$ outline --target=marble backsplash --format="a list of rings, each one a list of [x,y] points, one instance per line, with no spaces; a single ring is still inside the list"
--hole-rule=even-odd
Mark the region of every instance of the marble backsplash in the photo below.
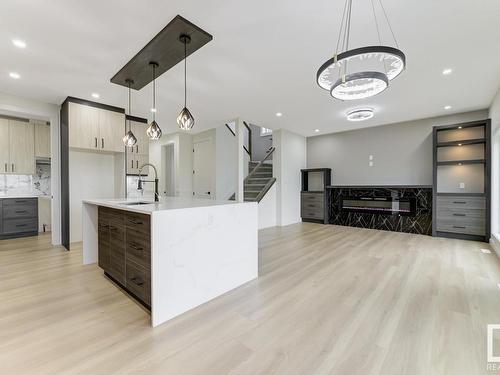
[[[127,198],[140,198],[149,199],[154,198],[154,184],[148,182],[143,185],[144,191],[142,192],[137,190],[138,182],[138,176],[127,176]]]
[[[31,194],[39,196],[51,196],[50,176],[51,166],[48,164],[37,164],[35,174],[31,175],[1,174],[0,177],[0,193],[8,194]]]

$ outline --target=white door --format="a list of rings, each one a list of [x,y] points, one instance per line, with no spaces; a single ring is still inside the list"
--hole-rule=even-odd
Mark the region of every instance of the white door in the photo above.
[[[193,144],[193,192],[195,197],[201,197],[210,198],[212,195],[212,174],[211,176],[212,169],[210,168],[212,159],[211,150],[212,142],[210,138]]]

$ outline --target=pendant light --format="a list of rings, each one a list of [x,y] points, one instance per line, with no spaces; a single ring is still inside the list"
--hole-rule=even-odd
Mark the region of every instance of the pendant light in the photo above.
[[[124,137],[122,139],[123,142],[126,147],[131,147],[135,145],[137,141],[137,140],[133,133],[131,129],[131,125],[130,120],[126,120],[126,130],[127,128],[127,123],[128,125],[128,130]],[[127,79],[126,82],[128,85],[128,115],[131,115],[131,85],[133,84],[133,80]]]
[[[373,14],[379,45],[362,47],[349,50],[350,35],[351,27],[352,0],[346,0],[334,56],[323,64],[317,72],[317,82],[320,87],[329,91],[334,98],[341,100],[353,100],[367,98],[379,94],[389,86],[389,82],[395,78],[405,69],[406,57],[399,47],[381,0],[370,0]],[[395,47],[382,45],[376,9],[376,1],[379,5],[393,39]]]
[[[177,122],[180,129],[188,131],[192,129],[194,125],[194,119],[190,112],[187,108],[187,44],[191,42],[191,37],[183,33],[178,39],[184,44],[184,52],[185,57],[184,59],[185,65],[184,80],[185,92],[184,99],[185,99],[184,103],[184,107],[180,113],[177,118]]]
[[[155,120],[156,110],[156,87],[155,82],[156,78],[155,74],[155,70],[158,66],[158,63],[154,62],[150,62],[149,64],[152,68],[153,84],[153,105],[152,110],[153,116],[153,120],[150,124],[146,131],[146,132],[148,136],[151,140],[157,140],[161,138],[162,134],[161,128],[159,126]]]

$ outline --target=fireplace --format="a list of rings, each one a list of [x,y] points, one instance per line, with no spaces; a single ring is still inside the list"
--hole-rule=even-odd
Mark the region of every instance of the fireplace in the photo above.
[[[432,186],[402,186],[327,186],[328,222],[331,224],[410,233],[432,235]]]
[[[384,197],[342,197],[342,205],[341,207],[342,211],[351,212],[356,212],[372,214],[395,215],[414,216],[416,211],[416,198]]]

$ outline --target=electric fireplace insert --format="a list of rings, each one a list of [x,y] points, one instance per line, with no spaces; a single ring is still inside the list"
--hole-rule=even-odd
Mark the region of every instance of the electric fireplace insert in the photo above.
[[[406,198],[394,197],[342,197],[341,209],[345,212],[354,212],[376,214],[410,216],[414,216],[416,212],[416,199],[411,197]]]

